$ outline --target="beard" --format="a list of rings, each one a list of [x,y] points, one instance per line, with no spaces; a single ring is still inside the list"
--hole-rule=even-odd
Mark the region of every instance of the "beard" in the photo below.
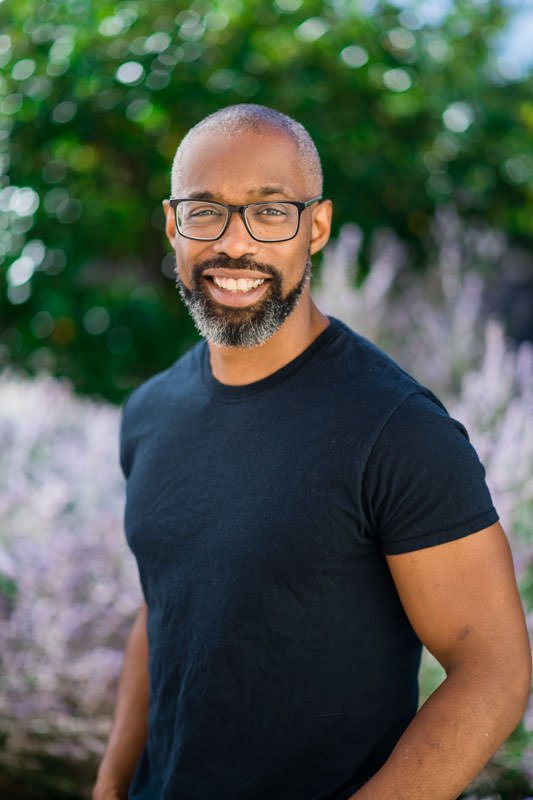
[[[311,260],[309,256],[303,274],[297,285],[284,296],[282,292],[282,277],[278,270],[269,265],[251,261],[245,258],[234,260],[224,257],[199,263],[193,270],[190,289],[185,286],[176,268],[176,285],[200,335],[209,342],[221,346],[250,348],[263,344],[275,334],[290,314],[296,307],[311,276]],[[205,284],[204,271],[213,267],[252,270],[270,276],[269,285],[265,294],[259,301],[247,307],[232,307],[217,303],[211,297]]]

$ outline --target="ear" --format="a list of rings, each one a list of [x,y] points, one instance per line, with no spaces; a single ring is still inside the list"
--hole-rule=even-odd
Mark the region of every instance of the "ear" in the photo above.
[[[320,251],[328,241],[330,236],[332,216],[332,201],[327,199],[322,201],[312,208],[312,223],[310,247],[310,254],[312,255]]]
[[[174,209],[170,205],[169,201],[165,199],[162,204],[166,219],[165,229],[166,235],[172,247],[174,247],[175,240],[177,235]]]

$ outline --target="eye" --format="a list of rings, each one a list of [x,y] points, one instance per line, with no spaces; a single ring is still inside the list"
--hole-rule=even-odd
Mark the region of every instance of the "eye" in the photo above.
[[[188,218],[202,218],[214,216],[220,216],[221,211],[218,207],[206,205],[190,208],[188,211]]]
[[[264,217],[273,217],[282,218],[287,216],[287,211],[284,206],[278,205],[266,205],[256,206],[254,209],[254,215]]]

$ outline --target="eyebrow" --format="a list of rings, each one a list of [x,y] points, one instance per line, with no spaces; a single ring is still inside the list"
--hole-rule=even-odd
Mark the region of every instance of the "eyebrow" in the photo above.
[[[250,196],[265,197],[275,195],[280,195],[287,198],[291,197],[282,185],[266,185],[264,186],[254,187],[246,191],[246,195]],[[215,193],[205,190],[207,191],[197,191],[189,194],[189,199],[194,200],[209,200],[219,202],[223,201],[220,193]]]
[[[279,185],[264,185],[266,186],[261,186],[250,189],[247,193],[249,195],[268,196],[276,194],[277,195],[282,195],[288,198],[288,194],[285,190],[283,186]]]

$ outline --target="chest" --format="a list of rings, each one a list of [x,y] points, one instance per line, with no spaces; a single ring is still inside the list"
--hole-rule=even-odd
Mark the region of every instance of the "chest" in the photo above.
[[[229,570],[235,576],[247,575],[247,580],[262,579],[267,573],[281,575],[286,571],[294,578],[295,565],[307,581],[330,565],[333,572],[345,567],[369,547],[361,498],[361,476],[368,444],[340,427],[331,414],[322,419],[307,413],[301,406],[283,405],[267,416],[258,405],[234,404],[212,413],[208,407],[183,414],[166,414],[155,429],[138,438],[127,487],[126,528],[129,543],[148,577],[152,568],[160,579],[166,574],[177,577],[181,570],[210,576],[211,580],[226,579]]]

